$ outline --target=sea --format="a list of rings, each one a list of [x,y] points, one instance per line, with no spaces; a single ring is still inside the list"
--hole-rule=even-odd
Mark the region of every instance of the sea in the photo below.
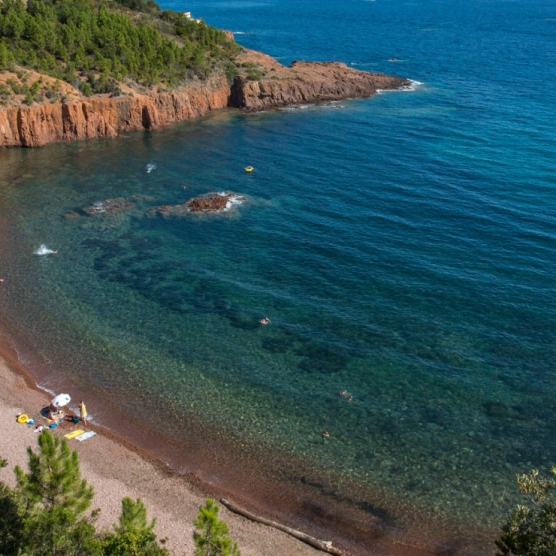
[[[287,65],[295,60],[340,61],[355,69],[399,75],[413,81],[408,90],[376,94],[373,98],[291,107],[254,114],[228,110],[153,132],[137,132],[115,139],[0,151],[0,324],[14,351],[44,389],[85,400],[94,422],[138,445],[173,471],[268,516],[365,555],[388,543],[469,554],[491,554],[494,540],[510,509],[521,500],[514,476],[556,464],[556,126],[556,4],[551,0],[191,0],[166,0],[161,7],[188,12],[217,27],[233,31],[239,45],[267,53]],[[245,197],[222,214],[163,217],[149,210],[156,206],[178,204],[198,195],[226,191]],[[105,212],[103,202],[116,197],[125,209]],[[87,216],[83,207],[98,208]]]

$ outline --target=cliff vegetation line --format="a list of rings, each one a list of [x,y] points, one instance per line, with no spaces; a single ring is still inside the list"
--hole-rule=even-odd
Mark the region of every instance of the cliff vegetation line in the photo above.
[[[0,103],[4,105],[13,94],[24,96],[27,103],[59,100],[64,90],[63,81],[69,84],[86,96],[109,93],[115,97],[128,87],[137,91],[138,86],[150,88],[154,86],[178,87],[193,78],[204,80],[217,68],[225,71],[231,83],[235,75],[234,58],[241,49],[226,33],[204,23],[189,19],[186,15],[168,10],[163,10],[152,0],[28,0],[26,4],[21,0],[3,0],[0,4],[0,71],[21,72],[22,67],[55,79],[27,83],[19,79],[0,80]]]

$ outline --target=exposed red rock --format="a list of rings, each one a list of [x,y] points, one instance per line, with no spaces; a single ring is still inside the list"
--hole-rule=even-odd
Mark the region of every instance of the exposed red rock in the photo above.
[[[217,76],[205,82],[196,81],[187,87],[183,87],[169,92],[127,95],[116,97],[92,97],[75,102],[11,107],[0,109],[0,146],[8,147],[12,146],[35,147],[54,142],[87,139],[116,137],[119,133],[144,129],[152,129],[201,116],[212,110],[227,107],[230,89],[224,76]]]
[[[51,104],[18,105],[0,109],[0,147],[20,146],[35,147],[54,142],[87,139],[116,137],[119,133],[146,129],[151,130],[174,123],[199,117],[210,111],[228,106],[252,111],[303,103],[316,103],[349,98],[372,96],[379,89],[395,89],[408,84],[408,80],[383,74],[358,71],[338,62],[293,62],[290,67],[285,67],[269,56],[245,49],[237,58],[239,73],[230,89],[225,76],[219,73],[206,81],[193,81],[188,85],[166,92],[131,92],[118,97],[96,96],[88,98],[82,97],[77,90],[64,101]]]
[[[189,200],[186,204],[190,212],[194,213],[197,212],[220,212],[226,209],[229,201],[237,197],[237,196],[231,193],[226,193],[222,194],[216,193],[212,193],[207,196],[199,197]]]
[[[244,202],[245,198],[234,193],[228,192],[224,192],[218,193],[214,192],[191,199],[182,204],[174,205],[163,205],[152,208],[147,211],[147,216],[157,216],[168,217],[183,216],[190,213],[214,213],[223,212],[229,209],[231,204]]]
[[[340,62],[313,62],[295,61],[288,67],[283,66],[271,57],[261,53],[247,50],[237,58],[241,65],[241,71],[232,88],[231,105],[253,111],[275,107],[307,103],[315,103],[372,96],[379,90],[397,89],[409,85],[410,81],[399,77],[355,70]]]

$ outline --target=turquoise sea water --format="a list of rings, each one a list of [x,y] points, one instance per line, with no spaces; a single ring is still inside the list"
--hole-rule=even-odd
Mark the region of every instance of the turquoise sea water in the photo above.
[[[361,69],[394,73],[422,83],[412,92],[384,93],[373,98],[249,115],[228,111],[151,134],[136,133],[121,139],[0,152],[0,207],[5,221],[0,273],[5,280],[0,293],[1,321],[18,344],[22,358],[51,390],[69,388],[96,401],[91,410],[96,421],[119,430],[111,416],[115,404],[126,422],[155,434],[162,444],[174,442],[169,464],[181,471],[194,471],[216,485],[227,467],[247,468],[246,477],[257,476],[257,456],[274,453],[273,478],[303,492],[305,502],[322,497],[347,512],[394,531],[413,526],[466,546],[480,525],[494,530],[515,500],[514,473],[556,464],[555,300],[556,210],[554,159],[556,6],[547,0],[444,2],[278,0],[273,2],[167,2],[162,6],[189,11],[213,24],[236,32],[241,45],[265,51],[287,64],[295,59],[340,60]],[[247,196],[248,202],[223,215],[164,219],[145,215],[152,206],[182,202],[201,193],[228,190]],[[127,198],[134,207],[118,213],[65,219],[63,214],[115,196]],[[193,459],[203,439],[192,440],[192,431],[204,430],[233,451],[224,455],[216,449],[210,473]],[[58,255],[34,256],[41,243],[59,251]],[[472,551],[491,551],[483,539]],[[354,397],[352,402],[336,394],[344,389]],[[264,328],[257,322],[266,315],[273,321]],[[249,163],[256,168],[251,175],[242,171]]]

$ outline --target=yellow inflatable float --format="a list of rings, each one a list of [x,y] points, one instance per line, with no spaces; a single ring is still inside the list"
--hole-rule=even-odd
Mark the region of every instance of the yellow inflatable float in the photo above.
[[[28,415],[26,414],[22,414],[17,417],[17,419],[18,423],[23,424],[25,424],[29,419]]]
[[[254,170],[254,167],[250,166],[249,166],[245,168],[245,172],[250,173]]]

